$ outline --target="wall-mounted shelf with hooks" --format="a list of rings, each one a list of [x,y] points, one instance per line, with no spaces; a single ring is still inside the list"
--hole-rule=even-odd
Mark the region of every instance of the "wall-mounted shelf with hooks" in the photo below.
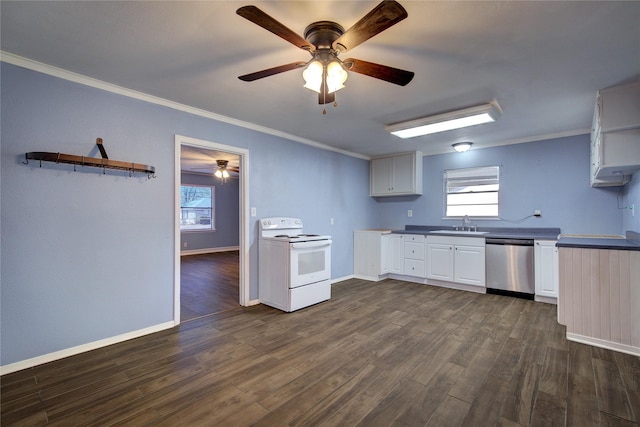
[[[155,177],[155,167],[147,165],[130,162],[118,161],[109,159],[107,155],[101,138],[97,138],[96,143],[103,158],[97,158],[50,152],[30,152],[25,154],[26,161],[22,163],[28,164],[30,160],[42,161],[58,163],[73,164],[75,169],[75,165],[103,168],[103,173],[108,169],[112,169],[128,171],[132,174],[137,172],[147,174],[149,178]]]

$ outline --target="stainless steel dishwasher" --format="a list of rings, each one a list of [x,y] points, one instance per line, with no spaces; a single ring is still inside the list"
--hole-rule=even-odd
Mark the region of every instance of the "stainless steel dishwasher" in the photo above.
[[[534,243],[533,239],[486,238],[486,281],[487,293],[509,295],[533,299],[535,291],[534,274]]]

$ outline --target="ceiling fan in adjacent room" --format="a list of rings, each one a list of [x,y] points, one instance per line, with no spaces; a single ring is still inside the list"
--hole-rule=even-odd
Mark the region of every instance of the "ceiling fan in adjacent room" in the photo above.
[[[196,173],[213,174],[215,177],[225,179],[231,177],[232,173],[235,177],[239,172],[239,167],[229,166],[229,160],[216,160],[216,165],[211,165],[191,167],[190,166],[189,170]]]
[[[349,71],[369,76],[402,86],[408,85],[415,73],[404,70],[353,58],[342,60],[338,58],[339,54],[352,49],[409,16],[406,11],[398,2],[384,0],[346,31],[337,23],[330,21],[321,21],[315,22],[306,27],[303,38],[255,6],[250,5],[239,8],[237,14],[291,43],[297,47],[310,53],[312,57],[308,62],[299,61],[240,76],[239,79],[248,82],[299,68],[306,67],[303,74],[307,88],[319,93],[319,104],[335,103],[335,92],[343,87]]]

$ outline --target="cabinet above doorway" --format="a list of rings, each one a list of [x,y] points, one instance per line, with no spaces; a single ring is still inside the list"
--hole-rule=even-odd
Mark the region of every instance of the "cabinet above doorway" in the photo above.
[[[422,168],[423,160],[421,152],[417,151],[415,152],[407,153],[375,158],[370,161],[370,193],[371,197],[390,196],[422,195]]]

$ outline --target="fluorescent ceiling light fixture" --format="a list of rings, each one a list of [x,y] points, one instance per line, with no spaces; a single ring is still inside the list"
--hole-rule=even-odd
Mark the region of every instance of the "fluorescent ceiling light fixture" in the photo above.
[[[409,138],[457,129],[495,121],[499,118],[502,112],[497,102],[493,101],[489,103],[464,109],[393,124],[385,126],[385,130],[390,133],[401,138]]]
[[[459,142],[461,143],[456,143],[451,146],[458,152],[465,152],[469,150],[471,148],[472,144],[471,142]]]

